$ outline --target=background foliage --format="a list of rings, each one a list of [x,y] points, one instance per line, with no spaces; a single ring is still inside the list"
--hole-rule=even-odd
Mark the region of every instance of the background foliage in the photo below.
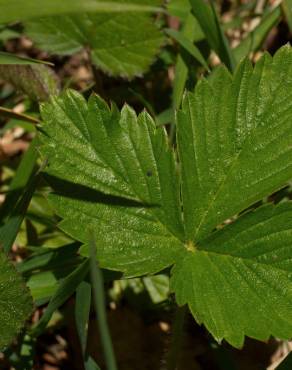
[[[282,46],[290,42],[292,27],[292,5],[290,1],[228,1],[206,2],[202,0],[140,1],[44,1],[41,7],[35,0],[0,1],[0,125],[1,193],[0,232],[0,314],[0,369],[17,369],[100,369],[259,369],[290,368],[291,357],[283,358],[290,352],[291,324],[291,166],[291,48]],[[176,308],[176,300],[180,305],[188,303],[190,310]],[[180,193],[185,211],[181,219]],[[244,334],[262,341],[244,340]]]

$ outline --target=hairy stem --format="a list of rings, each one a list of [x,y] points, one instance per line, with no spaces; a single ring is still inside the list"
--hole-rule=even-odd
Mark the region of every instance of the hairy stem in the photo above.
[[[174,319],[172,331],[172,337],[170,345],[170,347],[167,358],[166,366],[167,370],[178,370],[179,355],[183,341],[184,333],[184,325],[185,317],[187,310],[187,306],[182,306],[184,307],[177,307],[177,308]]]

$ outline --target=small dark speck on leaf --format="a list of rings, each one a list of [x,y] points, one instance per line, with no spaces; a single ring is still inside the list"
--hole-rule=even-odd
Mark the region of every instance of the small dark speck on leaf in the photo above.
[[[148,177],[151,177],[153,175],[151,170],[148,170],[147,173],[146,173]]]

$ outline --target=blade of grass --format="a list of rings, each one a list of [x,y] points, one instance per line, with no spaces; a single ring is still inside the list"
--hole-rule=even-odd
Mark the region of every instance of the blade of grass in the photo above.
[[[192,7],[192,11],[200,25],[203,31],[210,46],[216,53],[224,64],[232,71],[234,70],[235,66],[235,61],[232,52],[220,23],[218,16],[212,1],[208,4],[203,0],[189,0]]]
[[[90,271],[93,293],[94,300],[94,304],[96,312],[97,321],[100,333],[101,341],[104,353],[106,364],[108,370],[117,370],[117,367],[113,348],[109,330],[107,322],[106,313],[106,306],[105,302],[104,289],[103,278],[102,273],[97,263],[96,258],[96,247],[95,242],[92,235],[90,235]]]
[[[179,354],[181,349],[184,337],[184,326],[185,318],[187,310],[187,306],[182,306],[184,307],[177,307],[177,311],[176,311],[173,325],[171,342],[170,347],[168,354],[167,361],[167,370],[174,370],[178,369]]]
[[[87,281],[82,281],[78,286],[76,290],[75,316],[75,321],[78,334],[82,351],[83,357],[86,352],[87,338],[88,328],[88,323],[90,311],[91,301],[91,286]]]
[[[37,64],[43,64],[51,66],[54,66],[54,64],[50,62],[24,57],[23,57],[13,54],[6,52],[0,51],[0,64],[5,64],[5,65],[9,64],[18,65],[22,64],[26,65]]]
[[[26,190],[14,208],[10,213],[8,218],[5,222],[0,228],[0,244],[5,252],[8,253],[12,247],[25,216],[28,207],[37,185],[40,179],[40,174],[33,176],[29,181]]]
[[[36,137],[31,143],[27,151],[24,153],[20,163],[12,180],[7,194],[4,202],[1,207],[1,212],[0,221],[3,225],[5,219],[14,208],[15,208],[18,201],[24,190],[28,185],[28,183],[35,169],[37,158],[38,157],[36,149],[37,143]]]
[[[57,15],[70,13],[91,12],[154,12],[163,11],[161,8],[148,5],[141,5],[136,3],[126,2],[107,1],[85,0],[82,1],[78,0],[43,0],[40,7],[40,0],[0,0],[0,23],[5,23],[19,21],[23,21],[32,18],[53,15]]]
[[[179,54],[177,58],[175,69],[175,75],[173,83],[172,104],[172,115],[170,131],[170,142],[174,142],[175,132],[175,112],[179,109],[182,99],[184,91],[188,76],[188,67],[182,56]],[[190,42],[193,43],[196,35],[197,30],[194,16],[190,13],[189,13],[182,28],[181,34]]]
[[[167,29],[164,31],[168,34],[167,35],[171,37],[178,42],[181,47],[182,47],[192,56],[209,72],[209,68],[207,62],[203,56],[198,48],[186,37],[180,32],[173,29]]]
[[[176,111],[180,106],[182,99],[188,74],[188,67],[183,59],[181,55],[179,55],[177,61],[175,68],[175,76],[173,86],[173,106]],[[183,26],[181,31],[182,35],[192,43],[195,37],[196,28],[194,26],[193,18],[194,19],[193,15],[189,13]]]
[[[89,320],[91,301],[91,286],[88,282],[84,281],[79,284],[76,290],[75,316],[76,326],[79,338],[82,351],[82,355],[84,360],[84,366],[85,370],[98,370],[100,369],[91,356],[88,355],[86,351],[87,347],[87,340]]]
[[[156,125],[159,126],[167,124],[171,122],[173,117],[173,111],[170,107],[169,109],[167,109],[162,112],[155,117],[156,121]]]
[[[45,312],[37,324],[32,328],[31,333],[32,336],[37,336],[41,334],[45,329],[54,312],[68,300],[75,291],[78,286],[85,278],[89,271],[89,265],[88,260],[85,260],[70,274],[62,280],[57,290],[50,300]]]
[[[251,52],[253,52],[259,49],[265,40],[268,34],[273,27],[280,21],[281,17],[281,11],[280,6],[278,6],[264,16],[258,26],[252,31],[248,35],[237,47],[233,49],[233,52],[237,63]]]
[[[0,106],[0,115],[11,119],[15,119],[32,123],[37,124],[41,122],[36,118],[22,113],[18,113],[10,109],[3,107]]]
[[[281,3],[282,10],[287,21],[288,27],[289,25],[290,33],[292,33],[292,0],[283,0]]]

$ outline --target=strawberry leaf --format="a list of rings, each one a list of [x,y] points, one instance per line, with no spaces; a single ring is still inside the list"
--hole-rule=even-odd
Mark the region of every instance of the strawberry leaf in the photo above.
[[[138,116],[126,105],[120,113],[113,105],[111,109],[99,98],[93,95],[88,103],[78,94],[70,91],[43,106],[42,152],[49,160],[48,178],[55,192],[50,197],[57,213],[64,219],[59,226],[73,237],[83,242],[82,253],[87,255],[88,231],[94,232],[97,245],[97,257],[103,267],[122,271],[128,276],[152,274],[172,265],[171,288],[175,293],[178,304],[188,304],[197,321],[204,324],[217,340],[225,339],[234,346],[241,347],[245,335],[265,341],[270,335],[289,339],[292,335],[291,303],[292,299],[292,206],[290,202],[276,206],[263,207],[240,216],[241,212],[283,186],[292,178],[292,103],[289,92],[292,87],[292,49],[284,46],[273,58],[266,54],[254,67],[246,60],[241,63],[233,76],[222,66],[205,80],[200,81],[193,93],[187,93],[177,119],[178,162],[169,145],[164,127],[156,128],[148,114],[144,112]],[[237,219],[233,224],[225,225],[225,221],[231,218]]]
[[[55,98],[52,103],[44,106],[42,114],[45,121],[43,141],[43,152],[49,159],[50,166],[48,173],[62,180],[51,179],[52,185],[60,195],[52,195],[51,199],[58,212],[64,219],[60,227],[74,237],[86,243],[88,236],[88,228],[94,229],[99,259],[102,266],[123,271],[129,275],[136,275],[158,271],[172,264],[177,251],[183,248],[183,229],[180,211],[179,190],[173,152],[168,146],[167,137],[164,128],[156,129],[153,120],[145,111],[138,116],[126,105],[120,114],[113,106],[111,110],[98,96],[92,96],[88,104],[79,94],[70,91],[62,98]]]
[[[178,139],[179,153],[182,165],[182,188],[184,215],[188,240],[198,240],[210,233],[216,226],[261,199],[284,186],[292,177],[292,132],[291,128],[292,106],[289,92],[292,87],[292,55],[290,47],[283,47],[273,58],[267,54],[258,61],[254,69],[247,59],[239,65],[233,78],[225,68],[218,68],[209,80],[201,80],[194,93],[188,93],[184,100],[183,108],[178,115]]]
[[[241,217],[234,223],[214,233],[206,239],[196,245],[189,245],[189,250],[185,255],[175,266],[172,272],[171,289],[175,291],[177,302],[181,305],[188,304],[193,315],[199,323],[203,323],[218,341],[225,339],[234,346],[239,347],[243,346],[244,334],[259,340],[267,340],[270,335],[285,339],[290,339],[292,334],[292,317],[291,313],[292,287],[292,204],[288,202],[276,207],[271,205],[262,207]]]
[[[86,13],[75,15],[70,15],[46,17],[27,22],[26,27],[27,35],[42,49],[54,54],[69,55],[86,47],[90,49],[92,62],[105,72],[111,75],[117,75],[129,78],[143,74],[153,62],[156,55],[163,42],[163,36],[154,23],[154,20],[146,13],[117,13],[100,14]],[[159,1],[152,1],[153,5],[159,5]]]

